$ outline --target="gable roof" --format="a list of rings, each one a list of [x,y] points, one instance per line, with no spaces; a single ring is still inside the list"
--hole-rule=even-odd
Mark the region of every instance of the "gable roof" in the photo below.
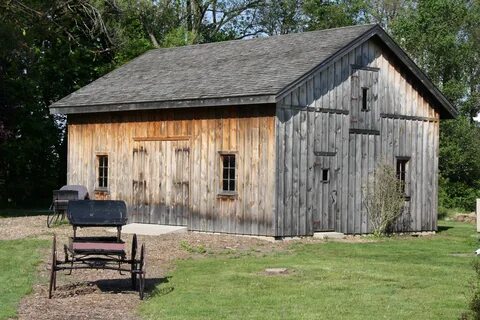
[[[151,50],[51,105],[50,113],[79,113],[203,106],[275,103],[280,95],[309,75],[342,54],[377,34],[383,41],[418,78],[427,88],[450,116],[456,116],[456,110],[408,57],[378,25],[363,25],[245,40],[238,40],[171,48],[164,48]]]

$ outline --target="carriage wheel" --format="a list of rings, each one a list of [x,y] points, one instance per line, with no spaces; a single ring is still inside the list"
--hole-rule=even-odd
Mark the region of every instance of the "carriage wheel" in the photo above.
[[[63,210],[58,210],[58,209],[54,207],[54,210],[48,214],[47,219],[47,227],[51,228],[53,226],[58,222],[64,219],[65,211]]]
[[[137,245],[138,247],[137,241],[137,237],[135,233],[133,236],[131,254],[131,279],[132,289],[135,290],[136,286],[137,274],[133,271],[136,270],[136,262],[135,257],[136,259]]]
[[[142,244],[140,253],[139,268],[139,295],[141,300],[143,300],[144,296],[145,283],[146,271],[146,251],[145,244]]]
[[[50,274],[49,293],[49,299],[53,298],[52,297],[52,291],[56,290],[56,267],[57,261],[56,242],[56,235],[54,234],[53,238],[52,251],[51,270]]]
[[[55,224],[58,219],[58,215],[55,209],[54,211],[50,212],[47,217],[47,227],[50,228]]]

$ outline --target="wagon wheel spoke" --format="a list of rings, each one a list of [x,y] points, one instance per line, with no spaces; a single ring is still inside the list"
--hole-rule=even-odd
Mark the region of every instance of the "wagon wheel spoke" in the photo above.
[[[51,228],[53,226],[58,222],[61,217],[63,217],[64,211],[58,211],[58,210],[54,208],[54,211],[50,213],[49,214],[47,217],[47,227]]]
[[[145,285],[146,273],[146,251],[145,244],[142,244],[140,253],[139,270],[139,295],[141,300],[143,300],[144,296]]]
[[[53,298],[52,297],[52,293],[56,288],[56,265],[57,261],[56,244],[56,236],[54,233],[52,247],[52,252],[51,267],[50,274],[49,293],[49,299]]]
[[[132,289],[135,290],[136,286],[137,274],[133,271],[137,269],[136,262],[136,255],[138,243],[137,242],[137,236],[135,233],[133,236],[131,254],[131,279]]]
[[[53,223],[55,216],[56,218],[56,211],[54,210],[55,211],[50,212],[47,217],[47,227],[49,228],[53,226],[54,222]]]

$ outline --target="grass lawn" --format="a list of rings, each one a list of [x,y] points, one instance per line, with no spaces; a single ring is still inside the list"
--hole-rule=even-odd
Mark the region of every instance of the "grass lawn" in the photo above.
[[[474,275],[472,263],[475,258],[472,254],[479,246],[474,226],[455,222],[439,222],[443,231],[433,237],[405,238],[396,238],[367,243],[349,243],[333,242],[291,245],[290,251],[262,256],[246,255],[239,257],[225,254],[207,258],[179,261],[168,282],[160,285],[150,299],[143,303],[140,311],[145,319],[458,319],[461,313],[466,310]],[[293,274],[281,276],[266,276],[261,273],[266,267],[286,267],[294,270]]]
[[[48,241],[32,239],[24,239],[20,240],[6,240],[0,241],[0,319],[7,319],[16,315],[18,303],[22,297],[30,292],[33,284],[37,276],[36,269],[41,260],[40,255],[40,250],[48,245]]]
[[[47,209],[8,209],[2,208],[4,209],[0,209],[0,218],[11,217],[16,217],[33,216],[44,215],[48,215],[49,211],[47,207]]]

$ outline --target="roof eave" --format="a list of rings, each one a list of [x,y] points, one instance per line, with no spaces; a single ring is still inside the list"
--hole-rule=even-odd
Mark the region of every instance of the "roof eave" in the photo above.
[[[182,100],[157,101],[139,102],[135,102],[116,104],[82,105],[74,106],[54,104],[50,105],[50,114],[72,114],[93,113],[108,112],[131,111],[182,108],[209,107],[243,105],[272,104],[276,103],[276,95],[264,94],[266,95],[235,96],[233,97],[223,97],[196,99]]]

